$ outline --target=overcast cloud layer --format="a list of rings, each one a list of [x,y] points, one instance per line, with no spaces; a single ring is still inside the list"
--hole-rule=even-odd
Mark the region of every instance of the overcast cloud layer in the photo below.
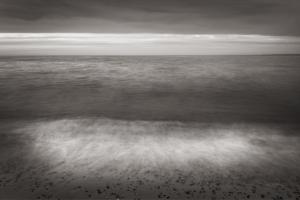
[[[59,54],[88,54],[103,55],[128,54],[132,55],[143,54],[178,54],[182,55],[187,54],[287,54],[300,53],[300,28],[299,24],[300,18],[300,0],[295,0],[0,0],[0,55],[20,55]]]
[[[174,33],[197,34],[250,34],[273,35],[300,35],[300,28],[299,24],[300,14],[300,0],[0,0],[0,32],[85,32],[108,33]]]

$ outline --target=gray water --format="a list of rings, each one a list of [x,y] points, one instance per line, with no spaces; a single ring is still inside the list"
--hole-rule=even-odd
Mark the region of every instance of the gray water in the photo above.
[[[300,188],[300,136],[299,132],[300,108],[300,55],[284,56],[145,56],[133,57],[109,56],[88,57],[84,56],[28,57],[0,57],[0,199],[197,199],[298,199]]]
[[[274,55],[270,56],[133,56],[59,56],[37,57],[0,57],[0,119],[7,119],[64,118],[69,117],[99,117],[125,119],[150,120],[213,122],[299,122],[300,116],[300,55],[289,55],[283,56]]]

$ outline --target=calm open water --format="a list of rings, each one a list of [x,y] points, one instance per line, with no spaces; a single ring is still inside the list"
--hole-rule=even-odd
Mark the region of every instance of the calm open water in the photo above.
[[[136,56],[59,56],[37,57],[0,57],[0,119],[60,118],[69,117],[101,117],[125,119],[152,120],[165,120],[209,122],[300,122],[300,55],[278,56]]]

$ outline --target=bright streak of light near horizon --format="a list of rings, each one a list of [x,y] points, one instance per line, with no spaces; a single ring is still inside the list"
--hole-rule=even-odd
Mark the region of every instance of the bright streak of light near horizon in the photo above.
[[[0,33],[0,55],[219,55],[227,55],[270,54],[293,54],[300,53],[300,38],[293,36],[279,36],[257,35],[221,34],[169,34],[147,33],[108,34],[102,33]]]

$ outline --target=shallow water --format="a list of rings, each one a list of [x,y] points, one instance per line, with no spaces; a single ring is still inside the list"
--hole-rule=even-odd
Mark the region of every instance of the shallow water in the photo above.
[[[48,57],[0,57],[0,199],[209,199],[300,199],[300,131],[300,56],[289,56],[184,56],[106,57],[64,56]]]
[[[299,122],[300,116],[300,56],[293,55],[289,56],[154,56],[136,57],[132,56],[122,57],[118,56],[110,57],[105,56],[95,57],[74,56],[56,57],[0,57],[0,118],[27,118],[94,117],[104,117],[126,119],[149,120],[163,120],[229,122]]]
[[[289,125],[236,124],[234,125],[195,123],[139,121],[129,121],[94,118],[41,120],[18,121],[1,124],[7,130],[1,133],[0,170],[0,199],[7,199],[229,199],[298,199],[300,192],[300,145],[299,128],[293,128]]]

